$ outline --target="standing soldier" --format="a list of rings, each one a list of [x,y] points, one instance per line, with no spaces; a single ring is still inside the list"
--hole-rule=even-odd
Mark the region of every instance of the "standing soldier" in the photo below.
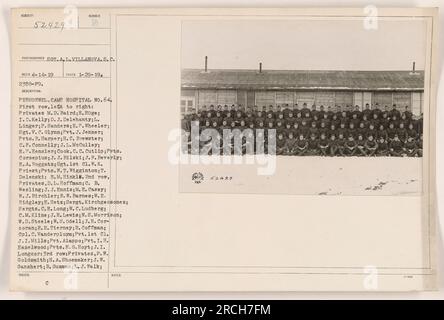
[[[322,117],[320,121],[322,122],[320,123],[325,123],[325,128],[329,128],[331,123],[331,119],[330,121],[329,116],[327,112],[325,112]]]
[[[269,105],[268,110],[266,113],[266,117],[269,118],[274,118],[275,114],[274,108],[273,105]]]
[[[393,104],[392,108],[389,114],[389,115],[392,120],[394,116],[395,117],[398,119],[400,118],[400,114],[399,110],[397,110],[396,104]]]
[[[303,118],[302,116],[302,112],[297,112],[296,115],[295,121],[299,123],[299,126],[301,126]]]
[[[341,122],[339,127],[337,131],[338,131],[338,134],[342,134],[343,137],[346,137],[348,131],[346,127],[346,123],[345,122]]]
[[[370,124],[366,134],[365,138],[368,138],[370,136],[376,137],[377,133],[377,131],[373,124],[371,122]]]
[[[276,120],[275,124],[276,130],[281,130],[285,128],[284,122],[281,120]]]
[[[315,103],[314,105],[313,103],[310,113],[310,115],[313,120],[316,115],[317,117],[318,118],[319,118],[318,113],[319,115],[319,111],[317,111]]]
[[[419,137],[416,141],[417,153],[418,156],[421,157],[423,156],[423,134],[421,133]]]
[[[337,114],[335,112],[332,116],[331,120],[331,124],[334,124],[335,128],[339,128],[341,122],[338,118]]]
[[[374,128],[378,128],[379,126],[379,116],[377,112],[375,112],[372,114],[372,118],[370,119],[370,123],[373,124]]]
[[[382,115],[382,111],[380,107],[379,103],[376,103],[373,108],[373,110],[372,108],[373,114],[377,114],[378,115],[378,119],[380,119],[382,117],[381,113]]]
[[[365,106],[364,110],[362,112],[363,115],[366,115],[369,120],[372,116],[372,109],[371,111],[369,103],[366,103]]]
[[[225,104],[223,108],[222,115],[225,118],[227,118],[231,116],[228,106],[228,105]]]
[[[325,137],[326,139],[327,137],[327,135],[329,131],[329,129],[326,125],[326,122],[322,122],[321,120],[320,125],[320,127],[318,129],[318,136],[322,135],[323,133]]]
[[[235,118],[236,112],[236,108],[234,104],[232,104],[230,108],[230,116],[231,118]]]
[[[309,134],[309,127],[307,122],[306,119],[303,119],[300,126],[300,131],[302,135],[303,133],[305,139],[306,137],[308,140]]]
[[[199,109],[200,115],[203,118],[207,118],[207,116],[208,110],[207,112],[207,107],[208,106],[204,105]]]
[[[295,137],[299,137],[300,133],[301,135],[301,129],[300,131],[299,124],[296,122],[294,122],[292,128],[293,128],[294,136]]]

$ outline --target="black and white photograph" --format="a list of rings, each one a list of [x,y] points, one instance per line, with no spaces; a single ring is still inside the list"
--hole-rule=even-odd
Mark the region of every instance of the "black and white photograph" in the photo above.
[[[275,193],[330,194],[420,194],[421,186],[425,103],[424,99],[426,48],[426,24],[424,20],[397,19],[370,21],[359,19],[306,19],[262,20],[183,21],[182,26],[181,106],[182,154],[207,157],[244,157],[261,155],[275,157],[275,168],[263,179],[244,178],[249,170],[246,165],[219,165],[205,166],[198,172],[208,171],[214,180],[229,176],[233,186],[232,192],[257,192],[265,187]],[[206,188],[203,183],[198,186],[199,190]]]

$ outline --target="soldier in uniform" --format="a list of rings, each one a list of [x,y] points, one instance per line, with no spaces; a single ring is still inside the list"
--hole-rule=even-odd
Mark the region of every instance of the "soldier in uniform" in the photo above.
[[[376,155],[376,151],[378,147],[378,143],[375,140],[373,135],[369,135],[365,143],[365,149],[367,156],[374,156]]]
[[[377,131],[373,124],[371,122],[369,126],[369,127],[365,136],[363,137],[368,138],[370,136],[376,137],[377,133]]]
[[[364,137],[360,134],[358,134],[356,142],[357,151],[356,152],[358,156],[367,156],[367,154],[365,148],[365,142]]]
[[[324,109],[324,106],[322,105],[321,104],[319,108],[318,114],[317,114],[319,119],[322,120],[324,118],[324,114],[326,113]]]
[[[389,154],[389,148],[387,140],[382,136],[379,136],[378,138],[378,142],[377,155],[380,156],[388,156]]]
[[[320,122],[323,123],[325,128],[329,128],[331,123],[331,119],[330,121],[329,116],[327,112],[324,112],[323,116],[321,118]]]
[[[414,125],[411,121],[408,126],[407,132],[407,136],[410,137],[411,137],[415,140],[417,139],[418,135],[417,131],[414,129]]]
[[[350,156],[354,156],[357,150],[357,145],[353,135],[350,134],[344,145],[344,155]]]
[[[372,123],[374,127],[374,128],[378,128],[379,126],[379,116],[377,112],[373,112],[371,119],[369,120],[371,125]]]
[[[309,134],[311,138],[312,134],[316,139],[318,136],[318,131],[317,124],[314,120],[311,124],[311,126],[309,130]]]
[[[305,155],[307,153],[308,149],[308,142],[305,137],[301,134],[300,136],[299,134],[299,138],[296,143],[295,154],[301,156]]]
[[[400,122],[399,124],[399,128],[397,130],[397,134],[399,138],[402,142],[405,142],[407,139],[408,134],[403,122]]]
[[[321,120],[320,125],[320,127],[318,129],[318,136],[322,135],[323,133],[325,137],[326,139],[327,137],[327,135],[329,131],[329,129],[326,125],[326,122],[322,122]]]
[[[287,138],[284,145],[284,154],[288,155],[292,155],[295,154],[296,145],[297,141],[294,136],[292,131],[291,130],[288,134]]]
[[[365,106],[364,111],[363,109],[362,114],[367,116],[367,119],[370,119],[372,116],[372,109],[371,111],[369,103],[366,103]]]
[[[404,154],[404,148],[403,143],[399,138],[397,134],[395,134],[393,139],[389,144],[390,155],[393,156],[403,156]]]
[[[329,148],[329,152],[330,156],[336,156],[338,153],[338,147],[335,133],[330,135]]]
[[[347,133],[348,136],[353,135],[354,140],[357,136],[355,127],[353,122],[351,122],[350,121],[349,126]]]
[[[343,137],[347,137],[346,136],[348,132],[347,127],[346,129],[346,124],[345,122],[341,122],[339,128],[337,129],[338,133],[338,134],[342,134]]]
[[[186,118],[184,114],[181,114],[181,129],[185,131],[186,132],[190,132],[191,130],[191,125],[190,120]]]
[[[393,104],[392,109],[390,111],[389,115],[392,120],[395,116],[398,120],[400,118],[400,114],[399,110],[397,110],[396,104]]]
[[[389,122],[388,113],[382,113],[379,120],[379,125],[383,125],[385,127],[383,128],[388,128]]]
[[[308,142],[308,154],[314,156],[319,154],[318,145],[318,140],[315,134],[313,133],[311,133]]]
[[[405,106],[405,108],[403,114],[409,122],[410,120],[411,122],[413,115],[411,111],[410,112],[409,106]]]
[[[397,129],[395,127],[393,123],[390,123],[388,128],[387,131],[388,137],[389,139],[387,140],[392,141],[397,133]]]
[[[359,105],[355,105],[355,107],[351,114],[353,119],[354,114],[355,115],[357,116],[355,118],[359,120],[357,121],[361,120],[362,115],[362,111],[361,113]],[[357,126],[357,123],[354,125]]]
[[[346,140],[343,133],[339,133],[338,135],[338,139],[336,140],[337,154],[341,156],[344,156],[345,154],[344,152],[345,148],[345,144]]]
[[[300,126],[299,125],[301,134],[302,134],[305,136],[303,137],[308,139],[309,135],[309,128],[311,127],[309,127],[307,122],[306,119],[303,119]]]
[[[421,133],[419,137],[416,141],[417,152],[417,156],[422,157],[423,155],[423,134]]]
[[[333,113],[332,107],[329,105],[327,108],[326,115],[327,113],[327,117],[330,121],[332,119],[335,113],[334,111]]]
[[[285,125],[283,120],[276,120],[275,125],[276,130],[280,130],[285,128]]]
[[[406,151],[406,155],[410,157],[413,157],[417,155],[417,147],[414,138],[410,137],[408,137],[404,145],[405,151]]]
[[[359,124],[358,128],[356,129],[357,133],[363,136],[367,136],[367,128],[366,130],[364,122],[361,121]]]
[[[335,128],[339,128],[340,126],[341,121],[338,118],[337,114],[335,112],[332,116],[330,125],[331,124],[334,124]]]
[[[301,113],[304,118],[307,113],[309,114],[310,112],[309,108],[308,108],[306,103],[303,103],[303,108],[302,106]]]
[[[326,134],[325,133],[321,133],[320,136],[320,138],[318,142],[318,149],[321,156],[327,156],[330,145],[330,141],[326,138]]]
[[[226,118],[231,116],[231,114],[229,110],[228,105],[225,104],[223,108],[222,115],[225,119]]]
[[[207,114],[208,112],[207,107],[208,106],[204,105],[199,109],[200,115],[203,118],[207,118]]]
[[[378,141],[379,140],[381,136],[382,138],[383,136],[385,142],[386,141],[388,140],[388,135],[387,130],[383,127],[385,126],[381,124],[379,127],[379,128],[376,133],[376,137]]]
[[[285,153],[286,141],[285,137],[284,137],[283,133],[278,131],[276,142],[276,153],[277,155],[281,155]]]

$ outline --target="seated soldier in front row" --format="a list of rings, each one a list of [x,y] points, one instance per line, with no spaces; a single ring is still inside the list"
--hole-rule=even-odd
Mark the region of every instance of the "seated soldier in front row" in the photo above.
[[[318,142],[318,146],[319,152],[321,156],[327,156],[328,154],[328,150],[330,146],[330,142],[329,141],[326,137],[325,133],[321,133],[320,138]]]

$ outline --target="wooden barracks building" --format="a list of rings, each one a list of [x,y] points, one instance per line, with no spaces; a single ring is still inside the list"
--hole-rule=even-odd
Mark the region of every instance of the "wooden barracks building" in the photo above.
[[[198,109],[202,106],[221,105],[264,106],[281,106],[297,104],[301,107],[305,102],[310,108],[313,104],[317,106],[358,105],[362,108],[367,102],[372,106],[378,104],[382,108],[386,105],[390,107],[394,104],[403,109],[408,105],[415,116],[423,111],[424,71],[415,71],[414,66],[412,71],[310,71],[262,70],[262,63],[258,70],[249,70],[239,69],[235,70],[183,69],[181,83],[181,110],[186,112],[191,109]]]

